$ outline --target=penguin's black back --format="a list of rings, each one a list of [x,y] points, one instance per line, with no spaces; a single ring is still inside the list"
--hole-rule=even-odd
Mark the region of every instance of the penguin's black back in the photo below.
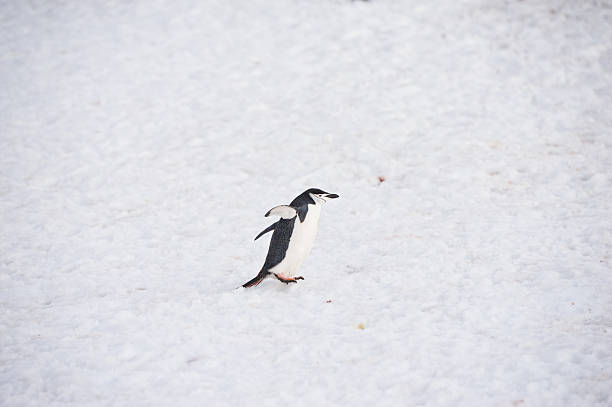
[[[290,219],[280,219],[276,224],[270,243],[266,259],[262,269],[267,271],[282,262],[286,254],[297,217]]]

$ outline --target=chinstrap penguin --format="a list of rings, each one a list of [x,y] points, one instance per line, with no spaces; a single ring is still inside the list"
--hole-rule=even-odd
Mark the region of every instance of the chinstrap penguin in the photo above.
[[[266,278],[272,276],[286,284],[295,283],[299,280],[303,280],[302,276],[293,277],[311,249],[316,235],[321,208],[323,203],[330,199],[339,198],[337,194],[328,193],[320,189],[311,188],[299,195],[288,205],[277,206],[268,211],[265,216],[279,216],[280,219],[258,234],[254,240],[269,232],[273,232],[265,262],[259,274],[242,286],[249,287],[257,285]]]

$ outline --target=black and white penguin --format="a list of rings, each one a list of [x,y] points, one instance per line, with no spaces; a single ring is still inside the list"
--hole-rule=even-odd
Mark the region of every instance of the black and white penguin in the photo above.
[[[302,276],[293,277],[312,248],[317,231],[322,204],[331,199],[338,198],[338,194],[330,194],[320,189],[312,188],[305,191],[294,199],[289,205],[281,205],[273,208],[264,215],[280,216],[280,220],[271,225],[256,236],[255,241],[266,233],[273,231],[265,263],[257,276],[243,285],[243,287],[249,287],[257,285],[266,277],[273,276],[286,284],[295,283],[299,280],[304,280]]]

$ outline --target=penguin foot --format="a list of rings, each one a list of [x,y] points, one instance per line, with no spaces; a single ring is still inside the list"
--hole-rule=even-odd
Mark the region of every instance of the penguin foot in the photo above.
[[[286,277],[280,274],[274,273],[274,276],[280,281],[286,284],[293,283],[297,283],[297,280],[303,280],[305,279],[301,276],[293,277]]]

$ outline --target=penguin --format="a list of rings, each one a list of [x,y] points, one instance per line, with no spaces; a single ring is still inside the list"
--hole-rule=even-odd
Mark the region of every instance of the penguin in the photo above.
[[[294,283],[305,278],[301,276],[293,277],[312,248],[317,231],[319,217],[323,203],[330,199],[339,198],[338,194],[332,194],[316,188],[310,188],[299,195],[288,205],[279,205],[269,210],[264,216],[280,216],[279,220],[265,229],[256,236],[255,240],[267,233],[273,231],[264,265],[255,277],[243,285],[243,287],[251,287],[257,285],[266,278],[272,276],[285,284]]]

